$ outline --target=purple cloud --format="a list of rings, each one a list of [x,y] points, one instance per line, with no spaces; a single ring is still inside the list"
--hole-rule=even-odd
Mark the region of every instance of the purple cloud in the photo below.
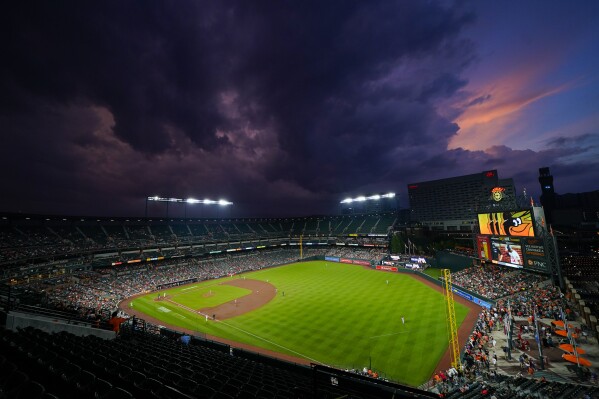
[[[467,69],[479,56],[476,45],[462,34],[476,20],[473,11],[461,5],[413,2],[253,2],[191,2],[179,4],[128,2],[38,4],[34,9],[19,3],[11,4],[4,23],[10,33],[1,39],[8,59],[0,69],[0,86],[6,94],[0,102],[0,120],[5,129],[2,146],[10,149],[0,163],[8,173],[0,197],[0,208],[10,211],[116,215],[142,215],[145,196],[154,194],[198,198],[224,198],[236,202],[234,216],[296,215],[332,212],[343,195],[383,191],[403,192],[407,182],[453,176],[498,167],[502,176],[520,176],[528,184],[536,177],[521,173],[547,165],[554,171],[572,172],[565,164],[584,151],[569,145],[568,159],[554,150],[557,138],[544,150],[526,152],[506,147],[495,147],[485,151],[447,150],[449,141],[460,131],[455,118],[463,110],[447,105],[463,94],[468,82]],[[491,98],[487,95],[471,100],[469,106],[481,105]]]

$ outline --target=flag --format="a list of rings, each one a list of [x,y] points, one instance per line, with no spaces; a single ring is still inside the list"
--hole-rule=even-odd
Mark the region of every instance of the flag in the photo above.
[[[532,207],[534,207],[534,203],[532,195],[530,198],[531,206]]]

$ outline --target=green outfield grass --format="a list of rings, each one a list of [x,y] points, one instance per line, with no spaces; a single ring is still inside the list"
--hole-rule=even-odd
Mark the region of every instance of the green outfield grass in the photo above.
[[[443,275],[442,269],[434,268],[426,268],[428,269],[424,270],[424,273],[436,279],[437,279]]]
[[[134,308],[170,324],[296,356],[342,368],[361,368],[370,366],[387,378],[414,386],[424,383],[431,375],[448,346],[443,295],[407,274],[368,270],[360,266],[320,261],[293,264],[245,274],[248,279],[267,280],[278,289],[278,294],[270,303],[252,312],[222,321],[207,321],[194,313],[166,301],[155,301],[156,293],[134,299]],[[247,290],[219,284],[236,276],[162,291],[179,303],[193,309],[217,305],[247,294]],[[455,302],[456,317],[459,326],[467,314],[467,307]],[[212,290],[212,295],[203,295]]]

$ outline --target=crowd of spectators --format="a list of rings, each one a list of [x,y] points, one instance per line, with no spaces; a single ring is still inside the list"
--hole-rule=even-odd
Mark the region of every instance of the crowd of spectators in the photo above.
[[[32,283],[29,288],[45,294],[45,305],[60,310],[76,312],[82,317],[95,319],[99,314],[109,314],[117,308],[119,302],[134,295],[154,291],[171,284],[193,280],[198,281],[217,278],[288,263],[298,260],[299,252],[297,247],[265,251],[257,251],[211,258],[195,258],[171,260],[157,263],[147,263],[98,269],[66,277],[62,276],[41,282],[39,281]],[[363,258],[380,256],[376,250],[363,251],[358,249],[344,247],[342,248],[317,248],[308,250],[303,256],[323,255],[365,259]]]
[[[121,300],[136,294],[154,291],[161,286],[181,281],[185,281],[194,279],[201,280],[211,279],[288,262],[298,257],[287,250],[259,252],[237,256],[229,256],[204,260],[196,259],[189,259],[153,264],[147,264],[108,269],[101,269],[95,272],[88,272],[71,277],[71,282],[52,285],[54,281],[43,287],[38,283],[38,288],[43,288],[46,294],[48,306],[64,310],[73,310],[79,312],[83,316],[114,311]]]
[[[501,299],[497,301],[497,306],[501,308],[507,308],[507,303],[509,298],[510,305],[512,312],[515,316],[520,316],[525,317],[532,314],[535,306],[539,317],[544,318],[551,318],[555,320],[561,319],[560,308],[563,304],[561,292],[558,287],[548,284],[540,284],[535,289],[519,292],[508,298]]]
[[[334,248],[327,249],[324,254],[325,256],[353,258],[357,259],[373,261],[377,262],[381,260],[387,253],[386,249],[377,248],[367,249],[354,248],[354,249],[346,247],[332,247]]]
[[[519,357],[520,367],[524,371],[515,378],[496,374],[498,355],[504,355],[503,348],[497,348],[493,335],[506,334],[504,321],[509,309],[515,317],[527,318],[528,322],[515,332],[519,338],[514,338],[515,347],[526,351],[526,347],[521,348],[519,342],[528,342],[521,337],[523,327],[528,331],[534,333],[534,324],[531,320],[535,310],[538,317],[558,320],[562,318],[561,310],[564,306],[564,296],[559,289],[548,281],[540,281],[539,277],[517,270],[495,270],[488,268],[473,267],[458,273],[458,280],[454,279],[455,283],[487,297],[499,298],[492,309],[483,309],[479,315],[476,325],[464,348],[461,371],[453,369],[437,372],[433,378],[430,390],[443,396],[456,391],[466,392],[475,386],[478,391],[486,390],[490,393],[500,386],[500,382],[508,377],[513,385],[518,383],[524,374],[534,375],[538,365],[533,357],[525,355]],[[551,342],[551,328],[544,328],[543,342],[547,347]],[[505,279],[518,285],[517,290],[505,290],[503,282],[497,279]],[[472,279],[472,283],[467,282]]]
[[[501,267],[494,265],[484,265],[471,267],[452,274],[452,280],[453,284],[472,291],[476,292],[485,297],[493,300],[529,290],[533,288],[546,278],[528,273],[524,273],[517,269],[513,269]]]
[[[483,309],[479,315],[477,322],[465,345],[462,361],[462,368],[458,369],[452,367],[447,370],[439,370],[433,377],[433,385],[431,390],[439,394],[443,397],[449,393],[458,390],[465,394],[470,388],[472,383],[480,377],[487,381],[492,380],[497,378],[497,364],[498,356],[496,350],[496,341],[491,334],[499,333],[498,328],[503,315],[496,309],[491,310],[487,309]]]

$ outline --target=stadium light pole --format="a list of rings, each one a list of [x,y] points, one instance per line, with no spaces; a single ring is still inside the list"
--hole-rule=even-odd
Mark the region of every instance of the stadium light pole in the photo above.
[[[185,217],[187,217],[187,205],[190,204],[218,205],[219,207],[230,206],[234,203],[223,199],[218,200],[214,200],[206,199],[200,200],[192,198],[183,199],[181,198],[171,198],[155,196],[150,196],[146,198],[145,216],[147,220],[148,214],[148,202],[166,202],[166,217],[168,218],[169,207],[169,203],[183,203],[185,208]],[[217,209],[217,216],[218,214],[218,207]]]
[[[353,198],[348,197],[342,200],[339,204],[342,205],[347,204],[351,204],[355,202],[360,203],[365,203],[369,201],[379,201],[382,199],[391,199],[396,197],[396,193],[391,192],[384,194],[376,194],[368,196],[360,196]]]

